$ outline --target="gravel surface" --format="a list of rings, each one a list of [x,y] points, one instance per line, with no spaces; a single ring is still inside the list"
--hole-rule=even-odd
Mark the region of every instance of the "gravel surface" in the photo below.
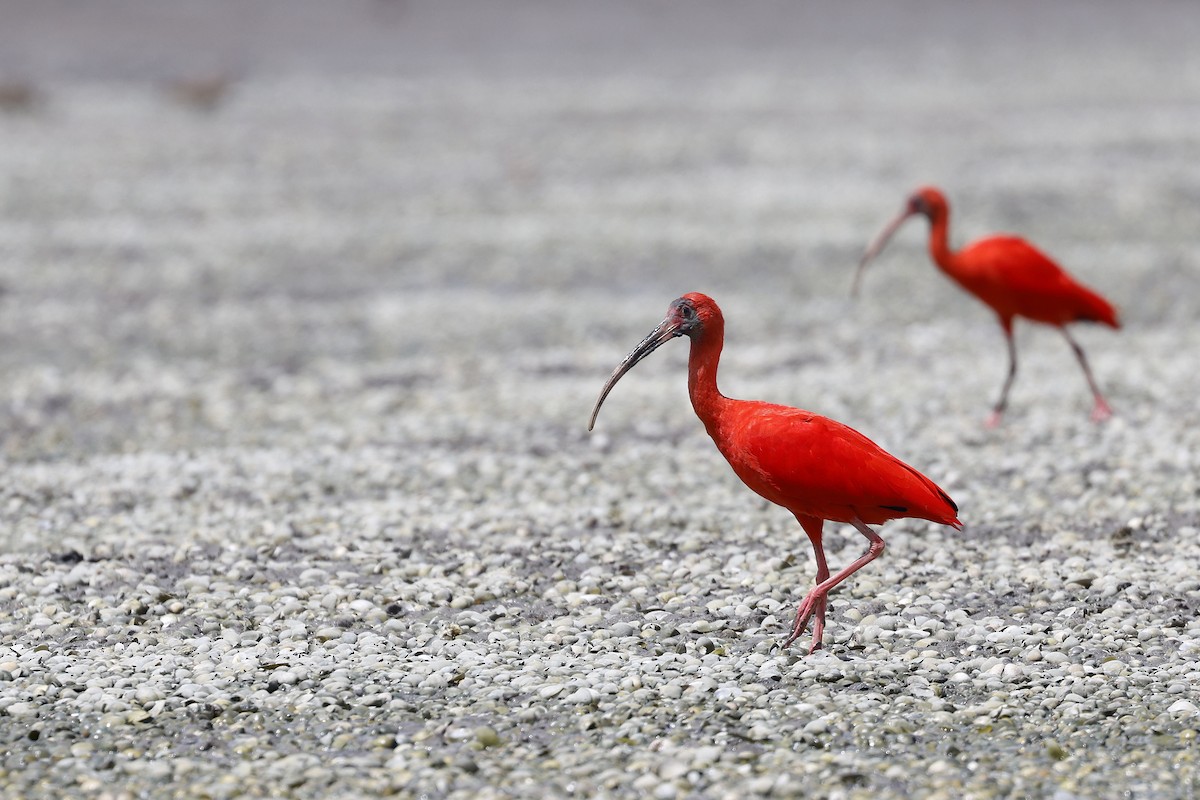
[[[326,49],[256,17],[231,41],[246,42],[228,88],[200,57],[213,23],[145,57],[76,29],[8,73],[37,91],[0,108],[0,791],[4,797],[697,797],[1195,797],[1200,791],[1200,408],[1200,101],[1200,15],[1191,4],[876,3],[787,12],[774,5],[561,5],[514,1],[475,13],[454,4],[351,4]],[[888,550],[832,596],[825,652],[777,648],[815,571],[808,542],[792,518],[739,485],[687,405],[684,343],[667,345],[620,382],[589,436],[587,415],[608,373],[686,290],[716,297],[728,319],[723,391],[805,407],[851,424],[939,482],[960,503],[964,532],[909,520],[883,527]],[[1018,230],[1121,306],[1125,329],[1076,328],[1117,416],[1104,426],[1089,423],[1090,395],[1065,342],[1048,328],[1019,328],[1021,368],[1003,428],[981,427],[1005,371],[1003,339],[990,313],[932,270],[913,222],[869,271],[859,300],[847,295],[864,244],[920,182],[947,189],[957,243],[994,230]],[[826,546],[835,569],[859,555],[863,537],[833,525]],[[8,30],[48,31],[41,5]]]

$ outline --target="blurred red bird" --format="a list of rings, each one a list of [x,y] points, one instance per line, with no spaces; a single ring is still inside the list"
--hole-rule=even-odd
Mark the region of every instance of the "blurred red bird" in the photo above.
[[[1020,317],[1057,327],[1067,340],[1083,370],[1094,397],[1092,419],[1098,422],[1111,417],[1112,410],[1098,388],[1083,350],[1065,327],[1072,322],[1098,322],[1114,328],[1121,327],[1116,310],[1106,299],[1077,281],[1048,257],[1023,239],[1007,235],[992,236],[977,241],[956,252],[948,246],[949,206],[943,194],[934,187],[922,187],[912,194],[901,211],[869,245],[856,272],[852,292],[856,295],[864,268],[882,249],[906,219],[923,214],[930,222],[929,250],[934,263],[955,282],[989,306],[997,315],[1005,335],[1009,357],[1009,369],[1000,395],[987,422],[988,427],[999,425],[1007,405],[1009,392],[1016,375],[1017,361],[1013,335],[1013,318]]]
[[[802,635],[815,616],[811,654],[822,646],[828,592],[882,553],[885,543],[869,526],[900,518],[919,518],[960,528],[955,502],[932,481],[850,427],[808,411],[764,402],[729,399],[719,392],[716,379],[724,334],[724,320],[718,305],[708,296],[692,292],[672,302],[664,319],[615,369],[598,398],[588,426],[591,431],[604,399],[623,375],[662,344],[678,336],[690,337],[689,392],[694,411],[737,476],[756,493],[793,513],[813,544],[817,567],[816,585],[801,602],[785,648]],[[824,520],[852,524],[869,542],[868,551],[831,578],[821,540]]]

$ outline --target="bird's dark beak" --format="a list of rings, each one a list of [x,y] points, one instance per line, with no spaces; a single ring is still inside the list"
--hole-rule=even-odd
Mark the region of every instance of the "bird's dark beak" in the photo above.
[[[906,204],[901,213],[891,220],[883,230],[872,240],[860,261],[853,280],[851,295],[857,297],[861,281],[861,277],[867,264],[879,254],[895,233],[908,218],[918,212],[910,204]]]
[[[616,383],[636,364],[670,339],[683,335],[681,323],[672,315],[665,319],[631,351],[614,371],[603,388],[594,407],[588,427],[589,432],[593,429],[600,407]]]

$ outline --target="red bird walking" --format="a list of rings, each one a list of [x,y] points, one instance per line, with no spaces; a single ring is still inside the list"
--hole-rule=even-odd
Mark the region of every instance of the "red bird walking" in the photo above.
[[[1026,241],[1015,236],[999,235],[981,239],[954,253],[948,246],[949,206],[943,194],[937,188],[923,187],[913,193],[902,210],[869,245],[856,272],[852,292],[857,293],[863,269],[882,249],[905,220],[919,214],[927,217],[930,224],[929,250],[934,263],[964,289],[977,297],[996,313],[1005,334],[1009,356],[1009,370],[1000,395],[987,422],[989,428],[998,425],[1006,408],[1010,389],[1016,376],[1017,361],[1013,335],[1013,318],[1022,317],[1057,327],[1068,341],[1085,375],[1094,397],[1092,419],[1098,422],[1111,417],[1112,411],[1097,386],[1083,350],[1064,326],[1073,322],[1099,322],[1114,328],[1120,328],[1116,310],[1108,301],[1076,280],[1054,262]]]
[[[590,431],[602,404],[619,379],[643,358],[674,337],[690,337],[689,392],[694,411],[739,478],[756,493],[791,512],[812,541],[817,565],[816,585],[801,602],[785,648],[801,636],[815,616],[811,654],[822,646],[828,592],[883,552],[884,542],[869,526],[900,518],[920,518],[960,528],[955,502],[931,480],[891,455],[854,429],[808,411],[764,402],[729,399],[719,392],[716,379],[724,332],[724,318],[716,303],[704,294],[690,293],[672,302],[665,318],[617,367],[602,390],[591,416]],[[831,578],[821,540],[824,520],[852,524],[869,542],[868,551]]]

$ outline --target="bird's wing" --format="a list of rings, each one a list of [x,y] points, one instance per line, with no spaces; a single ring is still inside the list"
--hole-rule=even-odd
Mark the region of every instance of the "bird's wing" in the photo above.
[[[1019,236],[990,236],[962,248],[959,256],[973,267],[972,271],[983,273],[997,279],[1003,279],[1004,283],[1027,290],[1036,290],[1041,287],[1054,287],[1065,277],[1069,280],[1066,272],[1047,255]]]
[[[919,517],[947,523],[956,522],[954,503],[933,482],[850,427],[805,410],[755,403],[738,415],[730,441],[737,443],[721,448],[739,476],[758,493],[794,512],[844,522],[857,517],[870,524],[904,516]]]
[[[964,269],[963,281],[1003,316],[1013,312],[1044,322],[1059,324],[1082,319],[1100,321],[1117,327],[1116,312],[1106,300],[1079,282],[1052,260],[1028,242],[1016,236],[995,236],[977,242],[961,251],[958,257]]]
[[[963,249],[959,256],[972,267],[971,272],[994,283],[1022,293],[1056,292],[1068,289],[1074,283],[1069,275],[1055,262],[1024,239],[1014,236],[993,236],[979,241]]]

